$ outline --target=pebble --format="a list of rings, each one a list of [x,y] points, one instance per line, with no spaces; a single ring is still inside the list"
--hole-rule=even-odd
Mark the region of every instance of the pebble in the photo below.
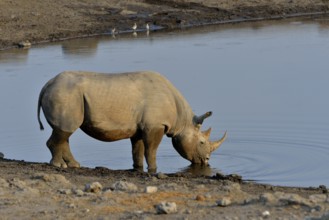
[[[205,201],[206,200],[205,196],[201,195],[197,195],[196,198],[197,201]]]
[[[158,191],[158,188],[155,186],[147,186],[145,189],[145,193],[154,193]]]
[[[322,203],[326,202],[328,197],[327,196],[326,194],[313,194],[315,195],[310,195],[309,198],[312,203]]]
[[[164,179],[168,177],[168,176],[160,172],[155,176],[159,179]]]
[[[166,183],[168,184],[163,184],[159,186],[159,189],[166,191],[171,190],[176,191],[174,190],[178,190],[178,184],[174,183]]]
[[[177,206],[175,202],[163,202],[155,206],[157,214],[167,214],[176,213],[177,211]]]
[[[156,182],[158,181],[158,178],[154,176],[151,178],[151,181]]]
[[[88,192],[96,193],[101,192],[103,187],[102,186],[99,182],[94,182],[90,184],[86,184],[85,186],[85,190],[83,191]]]
[[[115,182],[112,186],[113,191],[114,190],[123,191],[131,192],[135,192],[139,189],[138,188],[135,184],[129,182],[121,181],[117,181],[119,182]]]
[[[74,194],[81,197],[82,195],[83,197],[84,193],[81,189],[77,189],[73,190]]]
[[[261,195],[260,195],[259,199],[262,203],[267,204],[273,204],[277,203],[278,199],[271,193],[265,193]]]
[[[263,212],[262,213],[262,217],[266,218],[270,216],[270,212],[267,210]]]
[[[72,192],[70,189],[60,189],[57,191],[61,194],[69,195],[73,193]]]
[[[68,205],[68,208],[75,209],[76,208],[75,204],[72,203]]]
[[[217,204],[217,206],[226,207],[230,205],[232,204],[230,203],[232,203],[230,198],[226,197],[225,197],[221,199],[216,202]]]
[[[205,196],[206,199],[211,199],[212,197],[211,193],[206,193]]]
[[[231,183],[228,185],[223,186],[222,190],[233,193],[236,193],[241,192],[241,188],[240,184],[235,183]]]

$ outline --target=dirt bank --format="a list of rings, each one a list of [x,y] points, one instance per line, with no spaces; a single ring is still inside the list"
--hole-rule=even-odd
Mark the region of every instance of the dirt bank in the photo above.
[[[74,169],[64,169],[56,168],[46,164],[25,162],[0,159],[0,219],[267,219],[302,219],[306,217],[310,219],[329,219],[329,202],[328,191],[324,185],[317,188],[305,188],[281,187],[244,182],[237,175],[223,176],[219,174],[211,177],[194,177],[188,174],[157,174],[153,175],[132,171],[116,171],[101,167],[93,169],[86,168]],[[169,203],[168,214],[160,214],[160,203]]]
[[[139,0],[135,1],[127,0],[100,0],[96,1],[78,0],[72,0],[68,1],[62,0],[53,1],[49,0],[18,0],[14,1],[10,0],[2,0],[0,3],[0,49],[16,46],[23,41],[30,41],[32,44],[47,41],[55,41],[66,38],[86,36],[95,34],[110,33],[111,29],[115,27],[119,32],[130,30],[134,23],[137,23],[139,30],[145,29],[145,24],[150,23],[151,28],[176,28],[227,21],[256,19],[261,18],[283,18],[289,16],[294,16],[299,14],[316,13],[326,13],[329,8],[329,0],[255,0],[251,1],[235,0],[223,0],[219,1],[211,0],[171,0]]]

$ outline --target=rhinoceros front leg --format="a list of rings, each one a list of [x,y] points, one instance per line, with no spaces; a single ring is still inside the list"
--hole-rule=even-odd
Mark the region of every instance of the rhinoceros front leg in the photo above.
[[[143,134],[143,140],[145,148],[145,152],[144,152],[147,164],[148,164],[148,172],[151,173],[156,173],[157,168],[156,161],[156,153],[159,145],[161,141],[164,134],[164,129],[165,128],[162,127],[158,128],[146,129]]]
[[[142,138],[140,137],[133,137],[132,139],[131,137],[132,149],[133,165],[134,169],[141,171],[143,171],[143,167],[144,153],[144,143]]]
[[[51,164],[57,167],[61,167],[65,168],[70,167],[80,167],[80,165],[74,158],[70,150],[69,144],[68,142],[69,138],[72,133],[69,133],[57,130],[54,129],[52,133],[52,134],[47,142],[48,147],[51,152],[52,156],[50,163]]]

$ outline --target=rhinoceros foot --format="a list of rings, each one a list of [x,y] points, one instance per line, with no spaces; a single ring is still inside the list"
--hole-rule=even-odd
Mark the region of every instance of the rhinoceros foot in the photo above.
[[[67,162],[67,166],[70,167],[75,168],[79,168],[80,167],[80,163],[79,163],[76,161],[69,161],[71,162]]]
[[[65,168],[70,167],[75,168],[79,168],[80,166],[80,164],[76,161],[74,160],[66,162],[62,159],[52,159],[50,162],[50,164],[56,167]]]

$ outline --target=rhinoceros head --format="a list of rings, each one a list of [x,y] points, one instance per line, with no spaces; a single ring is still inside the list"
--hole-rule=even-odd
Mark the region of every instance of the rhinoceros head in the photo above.
[[[182,132],[172,138],[172,142],[174,147],[179,154],[183,157],[188,160],[193,164],[198,164],[207,165],[210,157],[211,152],[215,150],[223,143],[226,138],[226,131],[222,138],[217,141],[210,141],[209,139],[211,131],[211,128],[205,131],[201,131],[201,126],[204,119],[211,116],[212,112],[208,112],[200,116],[194,116],[192,125],[185,127]]]

